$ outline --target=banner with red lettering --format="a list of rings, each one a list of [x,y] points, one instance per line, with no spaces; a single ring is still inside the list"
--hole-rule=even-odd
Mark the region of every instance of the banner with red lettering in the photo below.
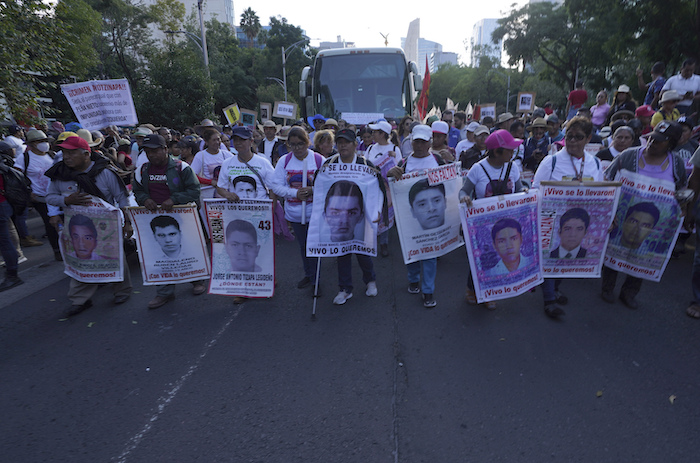
[[[671,256],[677,237],[677,233],[682,224],[681,209],[675,197],[675,185],[671,182],[648,177],[622,169],[616,179],[622,182],[620,197],[615,216],[616,225],[612,231],[605,255],[605,266],[639,278],[659,282]]]
[[[460,211],[471,272],[474,282],[476,298],[479,303],[514,297],[525,292],[543,282],[537,226],[538,204],[538,190],[531,190],[530,192],[496,196],[475,200],[472,207],[460,203]]]
[[[111,80],[99,80],[61,85],[62,91],[81,125],[88,130],[100,130],[110,125],[117,125],[121,126],[138,125],[138,121],[129,84],[127,79],[115,79]]]
[[[159,208],[155,212],[142,207],[129,208],[138,249],[140,265],[143,279],[143,285],[157,285],[188,282],[209,279],[210,273],[210,262],[206,248],[206,243],[195,205],[175,206],[170,213]]]
[[[613,220],[619,196],[619,183],[609,182],[585,182],[581,183],[545,181],[541,183],[541,198],[539,222],[543,274],[545,278],[596,278],[600,277],[608,236],[608,231]]]
[[[401,244],[405,264],[441,256],[461,246],[464,242],[460,234],[460,223],[458,195],[462,185],[461,168],[460,163],[452,163],[431,169],[404,174],[399,180],[391,178],[389,184],[394,207],[396,224]]]

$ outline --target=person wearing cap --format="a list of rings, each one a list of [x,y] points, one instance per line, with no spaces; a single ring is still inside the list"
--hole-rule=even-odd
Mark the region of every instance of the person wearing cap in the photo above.
[[[309,124],[313,129],[309,134],[309,140],[313,141],[315,134],[315,132],[322,129],[327,119],[321,114],[316,114],[316,115],[309,117],[307,120]],[[313,146],[310,147],[313,148]]]
[[[382,163],[387,156],[392,157],[397,165],[402,156],[401,149],[395,144],[389,141],[392,131],[391,125],[386,121],[379,121],[374,124],[369,124],[369,129],[372,130],[372,139],[374,143],[369,147],[365,155],[367,159],[374,165]],[[378,234],[379,251],[382,257],[387,257],[390,255],[388,246],[390,229]],[[384,186],[388,192],[388,178],[384,173]],[[392,221],[393,217],[387,217],[387,220]]]
[[[514,151],[522,145],[523,140],[514,138],[510,132],[500,128],[486,138],[485,145],[488,153],[487,157],[476,163],[470,170],[459,193],[460,201],[466,203],[468,207],[472,207],[472,198],[479,199],[498,195],[513,194],[524,190],[520,177],[520,168],[512,161]],[[474,290],[473,276],[469,276],[466,297],[467,302],[474,306],[477,302]],[[496,303],[492,301],[485,304],[491,310],[496,309]]]
[[[665,63],[658,61],[652,67],[650,73],[652,80],[650,83],[645,83],[643,76],[644,72],[639,66],[636,71],[638,86],[639,89],[646,92],[645,98],[642,105],[647,105],[653,108],[658,108],[658,101],[660,97],[662,89],[666,82],[666,78],[664,77],[665,69]]]
[[[531,135],[524,144],[524,152],[523,167],[531,171],[535,171],[544,157],[548,154],[550,145],[552,141],[547,132],[547,124],[544,118],[536,118],[529,127]]]
[[[612,120],[613,115],[618,112],[623,110],[630,111],[633,115],[637,106],[636,102],[632,98],[630,92],[630,87],[622,83],[618,88],[614,95],[613,102],[608,112],[604,125],[609,125]]]
[[[450,127],[446,121],[434,121],[431,127],[433,132],[432,144],[429,152],[440,155],[446,162],[453,162],[455,159],[455,152],[454,148],[450,147],[447,142],[447,138],[450,131]]]
[[[337,153],[325,161],[324,165],[335,163],[340,164],[359,164],[366,165],[374,169],[375,175],[380,188],[384,192],[384,181],[380,173],[373,164],[364,157],[356,154],[357,143],[354,131],[345,129],[337,132],[336,137]],[[345,304],[353,295],[352,268],[352,254],[346,254],[337,258],[339,292],[332,301],[336,305]],[[372,297],[377,296],[376,275],[374,269],[372,256],[360,254],[355,254],[359,266],[362,272],[363,281],[366,285],[365,296]],[[341,209],[346,207],[346,198],[352,200],[358,197],[349,195],[341,197],[335,196],[331,198],[341,198],[341,202],[336,202],[336,206]],[[332,205],[330,201],[325,206],[324,215],[328,222],[328,208]],[[362,210],[364,205],[358,205]],[[363,215],[359,220],[365,220]]]
[[[668,79],[662,88],[662,98],[664,93],[674,89],[681,98],[676,107],[682,115],[690,116],[692,111],[693,104],[700,101],[700,76],[695,74],[696,62],[695,58],[688,58],[683,63],[679,74],[673,76]],[[695,122],[695,117],[692,122]]]
[[[575,82],[575,89],[570,92],[567,98],[567,106],[565,112],[566,116],[567,114],[566,120],[572,119],[576,114],[579,109],[584,106],[588,99],[588,94],[584,87],[584,82],[579,80]]]
[[[634,172],[643,176],[652,184],[664,181],[675,184],[676,193],[686,188],[687,180],[685,164],[681,158],[673,152],[682,135],[682,128],[677,122],[667,121],[661,121],[648,136],[648,144],[644,147],[633,147],[626,150],[614,159],[610,166],[605,171],[605,180],[618,181],[623,170]],[[641,287],[642,279],[628,275],[623,283],[619,297],[623,304],[632,309],[638,308],[639,304],[635,298]],[[617,275],[617,271],[604,266],[602,270],[602,299],[610,304],[615,302],[614,292]],[[624,224],[620,227],[613,223],[614,228],[611,234],[611,240],[624,240]],[[646,253],[646,249],[639,250],[643,243],[639,242],[635,246],[631,252]],[[623,228],[622,232],[616,228]]]
[[[564,134],[561,129],[561,122],[556,114],[551,114],[546,117],[546,122],[547,126],[548,136],[550,140],[550,143],[554,143],[560,141],[564,139]]]
[[[241,199],[269,199],[269,187],[270,187],[274,173],[274,168],[268,159],[260,154],[256,154],[252,148],[252,131],[249,127],[237,126],[233,130],[233,143],[237,154],[225,160],[222,165],[216,189],[219,196],[235,202]],[[249,185],[255,186],[252,190],[242,189],[239,181],[244,176]]]
[[[411,135],[412,139],[413,153],[409,156],[400,160],[398,165],[388,170],[387,175],[399,179],[406,173],[417,171],[422,171],[444,165],[445,161],[437,154],[430,153],[430,144],[433,133],[431,127],[421,124],[414,127]],[[437,266],[437,258],[431,258],[407,264],[407,273],[409,283],[408,292],[412,294],[422,293],[424,308],[433,309],[437,304],[434,295]]]
[[[166,139],[158,134],[152,134],[145,137],[141,145],[149,159],[135,172],[133,188],[134,195],[138,204],[151,211],[156,211],[159,207],[165,212],[171,212],[174,205],[182,205],[194,202],[198,203],[200,199],[200,185],[194,172],[189,165],[173,158],[168,153]],[[156,309],[175,299],[175,284],[157,285],[156,295],[148,304],[148,309]],[[192,281],[192,291],[194,295],[202,295],[207,289],[207,280]]]
[[[591,120],[593,124],[595,132],[599,131],[604,124],[605,120],[610,109],[610,106],[607,101],[608,97],[608,93],[604,90],[601,90],[596,97],[596,104],[590,108],[591,116]]]
[[[263,125],[264,138],[257,147],[258,154],[265,157],[270,163],[279,156],[278,151],[280,146],[284,144],[277,136],[278,127],[272,120],[267,120]],[[233,137],[233,134],[229,135]]]
[[[670,90],[663,93],[660,100],[659,99],[660,109],[651,117],[651,126],[655,127],[661,120],[676,121],[681,117],[681,113],[676,107],[681,98],[675,90]]]
[[[139,126],[132,136],[133,141],[131,147],[131,159],[136,161],[136,169],[140,168],[147,161],[147,157],[144,150],[140,147],[145,137],[153,133],[149,128],[143,126]]]
[[[461,168],[467,170],[471,168],[476,163],[485,157],[487,151],[485,141],[490,134],[489,128],[484,125],[478,125],[474,132],[474,143],[470,148],[460,154],[459,162],[461,163]]]
[[[635,117],[641,124],[643,128],[642,131],[642,135],[645,135],[653,130],[651,124],[651,120],[655,112],[653,108],[649,105],[640,105],[635,111]]]
[[[4,139],[5,142],[13,148],[15,155],[14,157],[17,157],[24,153],[26,146],[24,143],[25,137],[25,133],[24,129],[20,126],[15,124],[8,127],[9,134]]]
[[[50,145],[48,138],[44,132],[37,130],[31,130],[26,133],[27,150],[15,159],[15,167],[22,171],[31,182],[32,194],[32,206],[41,216],[49,242],[54,252],[54,256],[57,261],[62,260],[59,244],[59,237],[56,229],[50,222],[46,200],[50,179],[43,174],[53,166],[53,158],[49,155]],[[22,246],[34,246],[44,244],[26,233],[21,240]],[[26,219],[26,214],[18,220],[24,222]],[[26,221],[23,227],[26,231]],[[23,230],[19,230],[21,237]]]
[[[497,119],[496,127],[499,129],[510,130],[510,126],[516,119],[511,112],[506,112],[499,115]]]
[[[13,234],[14,226],[11,218],[14,213],[14,209],[9,201],[14,199],[5,188],[4,173],[13,168],[15,154],[14,149],[10,144],[5,141],[0,141],[0,252],[5,264],[5,278],[0,284],[0,292],[8,290],[23,283],[18,274],[18,265],[20,262],[20,258],[27,260],[21,252],[16,234],[16,230]],[[17,239],[17,245],[12,241]]]
[[[98,197],[111,204],[124,208],[129,206],[128,193],[124,184],[118,175],[110,169],[109,161],[105,158],[91,153],[89,144],[82,137],[72,136],[67,138],[59,145],[63,152],[63,160],[54,165],[44,174],[51,179],[46,197],[46,203],[57,208],[69,208],[74,205],[85,206],[90,204],[93,197]],[[71,278],[68,295],[72,305],[62,315],[69,317],[80,313],[92,306],[92,298],[100,285],[95,283],[84,283]],[[132,287],[130,274],[125,255],[124,262],[124,281],[112,283],[115,304],[125,303],[131,295]],[[53,215],[50,219],[51,224],[58,228],[63,222],[62,215]],[[132,231],[130,221],[126,218],[123,232],[126,238],[131,237]],[[53,213],[50,208],[49,216]]]
[[[276,165],[275,170],[270,187],[277,196],[285,199],[284,208],[286,219],[291,225],[299,246],[303,266],[304,276],[297,284],[297,288],[302,289],[316,282],[317,264],[317,258],[306,257],[306,245],[309,223],[313,206],[313,180],[316,172],[322,165],[324,161],[323,157],[309,149],[310,142],[306,131],[302,127],[296,126],[289,131],[287,143],[291,151],[280,158]],[[306,178],[304,181],[304,172],[306,172]]]
[[[474,131],[481,125],[475,121],[471,121],[464,129],[465,134],[465,138],[460,141],[457,145],[455,149],[455,156],[459,159],[463,153],[473,146],[475,142]]]
[[[546,156],[540,163],[533,178],[533,188],[539,188],[541,181],[569,181],[577,183],[583,181],[603,181],[603,170],[601,161],[594,156],[584,151],[585,145],[590,142],[592,134],[592,122],[586,118],[575,117],[567,123],[566,132],[566,147],[554,154]],[[542,288],[545,314],[551,318],[558,318],[565,314],[560,305],[566,304],[569,300],[558,290],[562,280],[558,279],[545,278]]]

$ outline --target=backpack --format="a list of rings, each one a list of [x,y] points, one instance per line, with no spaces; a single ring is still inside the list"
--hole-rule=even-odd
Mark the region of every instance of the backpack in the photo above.
[[[9,166],[3,162],[0,162],[0,172],[3,178],[4,188],[0,191],[5,198],[12,207],[14,215],[18,216],[23,214],[27,208],[31,205],[31,183],[27,177],[20,171]]]

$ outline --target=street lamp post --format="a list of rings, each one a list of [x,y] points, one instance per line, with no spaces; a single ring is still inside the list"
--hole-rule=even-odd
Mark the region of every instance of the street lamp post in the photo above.
[[[203,46],[200,38],[193,34],[187,31],[181,30],[174,31],[172,30],[166,30],[165,33],[168,34],[184,34],[194,42],[200,50],[202,52],[204,64],[209,76],[209,68],[208,53],[206,47],[206,41]]]
[[[208,71],[209,67],[208,52],[206,40],[206,35],[204,26],[203,15],[202,10],[203,0],[198,0],[198,7],[200,23],[201,36],[201,40],[204,58],[205,65]]]
[[[295,48],[299,45],[307,41],[309,37],[305,37],[304,39],[298,41],[286,48],[283,46],[281,47],[282,51],[283,78],[283,82],[282,83],[284,91],[284,95],[285,103],[287,100],[287,87],[286,70],[286,66],[287,54],[291,52]]]

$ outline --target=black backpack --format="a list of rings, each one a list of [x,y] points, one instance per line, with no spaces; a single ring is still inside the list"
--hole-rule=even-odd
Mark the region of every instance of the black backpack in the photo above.
[[[31,205],[31,183],[27,177],[20,171],[8,165],[6,159],[0,160],[0,173],[3,177],[4,187],[0,192],[12,207],[15,216],[22,215],[27,208]]]

